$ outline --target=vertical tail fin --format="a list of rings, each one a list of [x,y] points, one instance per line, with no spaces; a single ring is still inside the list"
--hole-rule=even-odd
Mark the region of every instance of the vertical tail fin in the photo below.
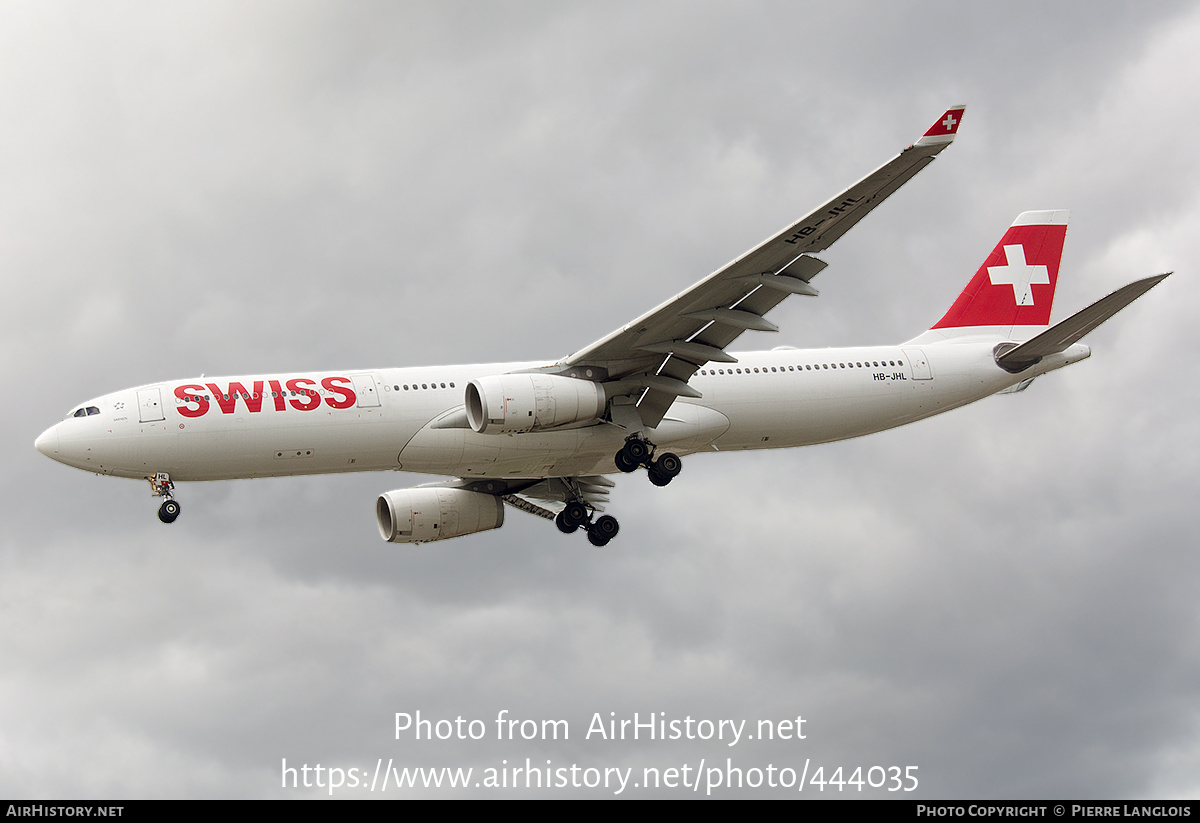
[[[1070,212],[1064,210],[1023,212],[1014,222],[946,314],[931,329],[943,332],[968,329],[972,331],[997,330],[1008,337],[1017,333],[1013,327],[1029,327],[1027,334],[1048,326]]]

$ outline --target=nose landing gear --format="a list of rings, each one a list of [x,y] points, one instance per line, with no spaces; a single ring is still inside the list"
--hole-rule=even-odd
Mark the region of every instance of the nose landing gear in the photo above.
[[[178,517],[181,508],[179,503],[172,499],[163,502],[158,511],[158,516],[161,522],[166,523],[171,523]]]
[[[168,473],[160,472],[146,478],[151,486],[153,496],[165,498],[158,510],[158,517],[162,523],[173,523],[180,514],[181,506],[173,497],[174,484],[170,479]]]

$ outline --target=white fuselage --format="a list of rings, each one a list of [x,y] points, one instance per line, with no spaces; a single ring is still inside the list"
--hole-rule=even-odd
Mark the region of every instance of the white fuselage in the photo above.
[[[359,471],[400,470],[459,477],[536,478],[615,473],[614,457],[629,432],[608,422],[515,434],[475,433],[464,420],[464,391],[472,379],[546,366],[537,362],[188,379],[148,385],[99,397],[37,438],[37,448],[60,462],[100,474],[141,479],[165,471],[175,482]],[[998,367],[992,355],[997,338],[982,335],[929,344],[838,349],[785,349],[739,354],[736,364],[708,364],[689,381],[703,398],[679,398],[647,437],[658,446],[683,455],[704,451],[792,447],[846,439],[895,427],[959,407],[1090,355],[1080,343],[1014,376]]]

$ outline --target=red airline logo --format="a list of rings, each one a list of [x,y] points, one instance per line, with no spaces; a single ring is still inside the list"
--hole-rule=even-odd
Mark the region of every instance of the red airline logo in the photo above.
[[[1067,227],[1065,212],[1031,212],[1020,215],[978,270],[974,277],[946,314],[933,328],[983,326],[1048,325]]]
[[[1005,265],[987,267],[990,282],[995,286],[1009,285],[1013,288],[1014,301],[1017,306],[1030,306],[1035,305],[1031,286],[1035,284],[1042,285],[1050,285],[1048,266],[1042,265],[1035,266],[1027,264],[1023,245],[1003,245],[1006,261]]]
[[[317,390],[317,380],[307,378],[294,378],[283,382],[279,380],[255,380],[249,390],[240,381],[231,382],[224,390],[214,383],[200,384],[183,384],[175,388],[174,395],[181,403],[176,409],[183,417],[194,418],[206,415],[214,401],[224,415],[237,412],[239,400],[244,404],[244,411],[257,414],[263,410],[264,401],[270,400],[274,411],[281,412],[290,407],[302,411],[312,411],[324,404],[335,409],[344,409],[355,405],[357,399],[350,378],[337,376],[321,378],[319,386],[330,393],[323,397]]]
[[[952,137],[957,133],[964,111],[965,107],[957,106],[946,111],[944,115],[928,129],[923,136],[927,138]]]

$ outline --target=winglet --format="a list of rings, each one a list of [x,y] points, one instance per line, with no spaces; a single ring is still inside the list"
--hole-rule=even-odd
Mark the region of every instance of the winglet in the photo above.
[[[966,105],[958,105],[950,108],[933,124],[915,145],[920,146],[940,145],[952,142],[958,130]]]

